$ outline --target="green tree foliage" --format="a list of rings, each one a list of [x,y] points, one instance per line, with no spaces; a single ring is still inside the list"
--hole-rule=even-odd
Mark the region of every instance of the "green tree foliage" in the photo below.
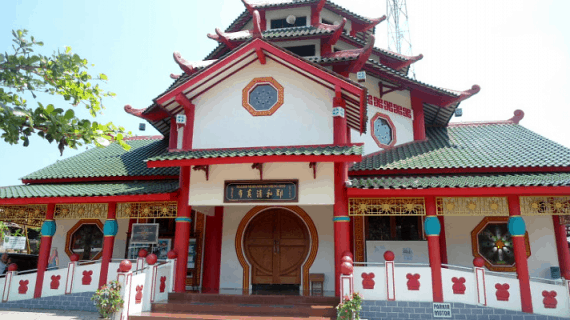
[[[73,148],[86,144],[94,143],[99,146],[108,144],[114,141],[129,149],[123,138],[126,130],[122,127],[117,127],[111,122],[104,124],[77,117],[73,109],[56,108],[53,104],[44,105],[39,100],[36,107],[29,105],[23,94],[30,93],[37,101],[39,95],[45,94],[61,97],[73,106],[83,105],[94,118],[104,110],[102,103],[103,97],[115,96],[114,93],[102,90],[98,84],[93,85],[90,81],[106,81],[107,77],[104,73],[93,77],[88,72],[88,61],[76,54],[72,54],[70,47],[66,47],[64,52],[58,52],[48,56],[33,52],[38,47],[43,46],[43,42],[35,40],[33,36],[27,38],[27,30],[12,31],[14,38],[12,47],[13,53],[0,53],[0,137],[9,144],[18,144],[21,140],[24,146],[29,146],[29,137],[34,133],[50,142],[56,142],[61,154],[66,146]]]

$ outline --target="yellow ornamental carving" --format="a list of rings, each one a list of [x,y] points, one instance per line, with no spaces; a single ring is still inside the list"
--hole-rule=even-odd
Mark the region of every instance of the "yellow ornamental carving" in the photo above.
[[[508,216],[508,206],[507,199],[503,197],[442,197],[440,198],[436,198],[437,212],[438,215],[465,216]]]
[[[56,219],[105,219],[107,215],[108,207],[107,203],[95,203],[93,204],[56,204],[55,208],[54,217]]]
[[[121,203],[117,204],[117,219],[144,218],[175,218],[177,213],[177,202],[139,202],[137,203]]]
[[[22,205],[8,206],[0,205],[0,221],[11,222],[31,227],[41,227],[45,218],[47,210],[47,205]]]
[[[423,198],[357,198],[353,199],[349,199],[349,215],[354,216],[381,215],[385,216],[398,215],[425,215],[425,207]]]
[[[563,196],[559,197],[549,196],[525,196],[523,197],[519,197],[522,215],[570,215],[570,196]]]

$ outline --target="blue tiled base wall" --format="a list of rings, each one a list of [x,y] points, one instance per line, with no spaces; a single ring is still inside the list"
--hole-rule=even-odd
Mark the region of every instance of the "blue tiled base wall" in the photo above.
[[[374,320],[410,320],[433,319],[443,320],[447,319],[468,320],[567,320],[570,318],[565,318],[525,313],[501,309],[498,309],[460,303],[451,303],[452,313],[452,318],[433,318],[433,304],[429,302],[413,302],[391,301],[363,301],[362,310],[360,314],[361,319]]]
[[[47,297],[35,299],[5,302],[0,304],[0,310],[5,309],[21,308],[32,309],[70,310],[86,311],[97,312],[92,300],[90,300],[94,293],[95,292],[85,292],[83,293],[77,293],[66,295]]]

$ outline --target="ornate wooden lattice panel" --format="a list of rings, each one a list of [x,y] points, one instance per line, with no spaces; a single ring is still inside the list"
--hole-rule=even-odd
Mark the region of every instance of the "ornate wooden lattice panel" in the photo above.
[[[353,218],[354,228],[354,254],[355,252],[354,259],[355,262],[364,262],[365,260],[364,255],[365,257],[365,242],[366,244],[364,232],[365,224],[365,216],[356,216]]]
[[[529,196],[527,197],[519,197],[520,201],[521,215],[570,215],[570,197],[545,197]]]
[[[424,198],[353,198],[349,200],[349,216],[383,216],[406,215],[412,215],[421,216],[425,215],[425,207]]]
[[[54,215],[54,219],[60,219],[58,220],[67,219],[105,219],[107,216],[108,208],[108,204],[104,203],[97,203],[93,204],[85,203],[80,204],[56,204],[55,209]]]
[[[33,227],[41,227],[45,219],[46,214],[47,210],[47,205],[15,205],[13,206],[0,206],[0,221],[12,222],[18,224]]]
[[[444,197],[436,199],[437,207],[437,214],[447,216],[508,216],[509,212],[507,199],[504,197]]]
[[[177,202],[138,202],[134,203],[119,203],[117,206],[117,210],[116,215],[117,219],[144,218],[176,218],[177,212]]]

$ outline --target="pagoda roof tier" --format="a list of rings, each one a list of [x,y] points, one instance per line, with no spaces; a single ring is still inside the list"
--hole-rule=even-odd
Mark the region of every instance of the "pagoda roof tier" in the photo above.
[[[104,148],[93,148],[75,156],[58,161],[51,165],[29,174],[22,178],[23,183],[34,183],[84,181],[138,180],[174,178],[178,177],[179,172],[178,168],[149,169],[143,161],[147,158],[160,155],[167,152],[168,140],[159,135],[153,137],[140,137],[128,138],[125,142],[132,147],[129,151],[123,149],[118,143],[114,143]]]
[[[350,145],[329,145],[295,146],[257,147],[231,148],[211,149],[199,149],[187,151],[177,151],[166,154],[160,156],[152,157],[146,160],[149,167],[221,164],[272,162],[344,162],[358,161],[362,158],[363,144],[352,144]]]
[[[158,105],[167,113],[172,116],[182,111],[183,107],[177,102],[176,96],[183,95],[190,101],[207,91],[212,84],[226,78],[232,74],[233,70],[244,68],[258,59],[261,52],[266,59],[270,59],[288,68],[293,70],[317,83],[334,91],[338,91],[346,102],[347,122],[348,126],[362,133],[366,131],[366,113],[367,105],[366,101],[367,89],[359,84],[319,65],[311,62],[284,49],[260,39],[252,39],[234,49],[231,53],[202,69],[192,69],[192,73],[189,78],[179,77],[169,89],[153,100]],[[177,61],[186,72],[189,64],[184,64],[181,58],[174,56]],[[155,106],[152,106],[143,112],[143,114],[150,113]],[[161,130],[163,134],[167,132]]]
[[[369,177],[370,176],[354,177],[350,179],[350,188],[361,189],[419,189],[442,188],[471,188],[494,187],[511,187],[564,186],[570,186],[570,172],[550,172],[542,173],[507,173],[485,174],[460,174],[438,175],[385,176]]]
[[[59,198],[57,203],[66,203],[65,198],[70,197],[115,197],[122,196],[124,201],[129,201],[128,196],[145,195],[160,195],[154,198],[147,197],[146,201],[161,201],[174,200],[175,198],[172,194],[179,189],[179,180],[153,180],[150,181],[112,182],[90,183],[71,183],[41,184],[10,186],[0,188],[0,204],[4,204],[10,199],[21,199],[40,198],[47,203],[44,198]],[[85,199],[85,202],[93,202],[94,199]],[[77,198],[72,200],[79,202]]]
[[[350,175],[395,175],[434,174],[508,172],[539,172],[570,171],[570,149],[541,136],[517,124],[521,117],[519,113],[511,120],[496,122],[451,124],[447,127],[426,127],[426,140],[404,144],[363,157],[362,161],[353,165],[350,170]]]

